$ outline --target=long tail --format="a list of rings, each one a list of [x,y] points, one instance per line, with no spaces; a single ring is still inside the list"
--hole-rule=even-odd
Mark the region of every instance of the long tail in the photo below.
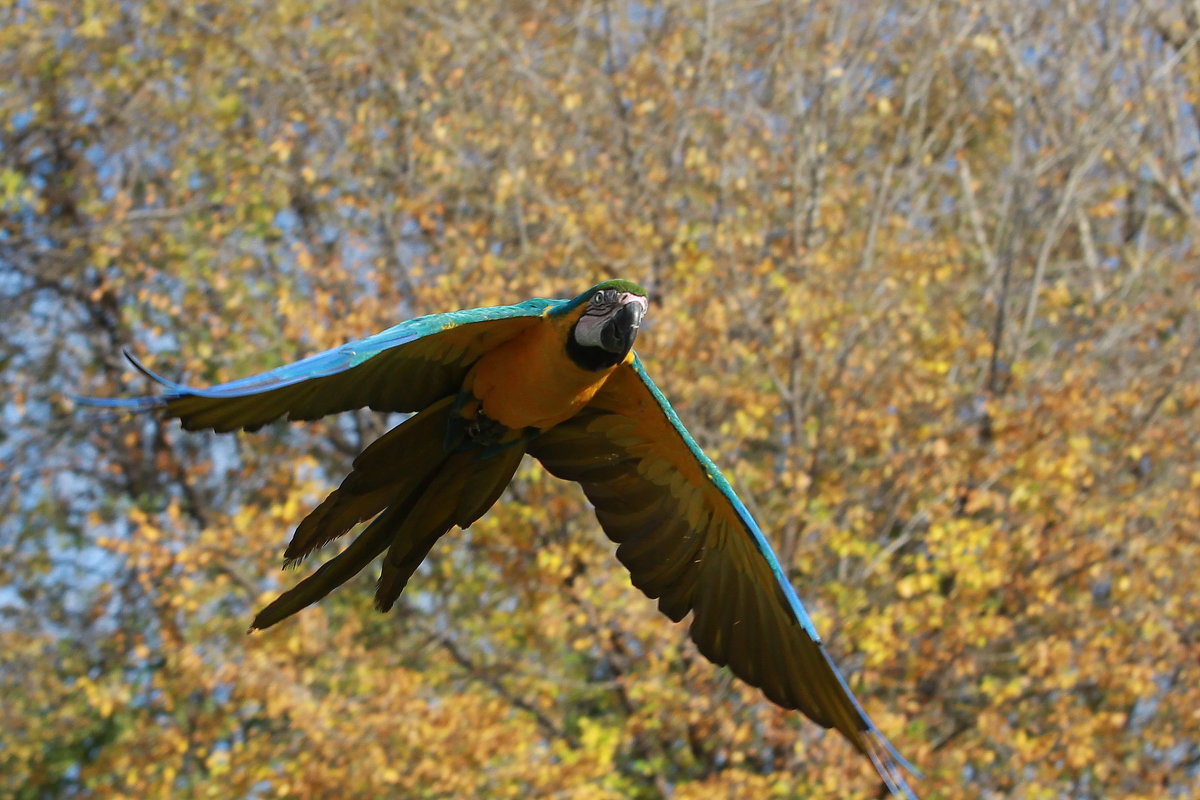
[[[385,551],[375,604],[382,611],[390,609],[435,542],[453,526],[468,527],[493,505],[513,476],[525,449],[519,441],[503,448],[453,447],[448,453],[446,433],[454,399],[446,397],[377,439],[355,459],[352,473],[299,526],[285,553],[285,566],[294,566],[319,548],[348,532],[357,522],[376,517],[348,547],[267,606],[255,618],[250,629],[264,629],[313,604],[350,579]]]

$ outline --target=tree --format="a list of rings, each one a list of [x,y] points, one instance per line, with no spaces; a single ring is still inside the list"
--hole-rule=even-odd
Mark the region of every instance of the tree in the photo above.
[[[578,492],[525,464],[497,510],[438,546],[391,616],[371,611],[369,577],[266,635],[243,634],[255,607],[296,577],[274,569],[291,528],[388,422],[367,412],[240,436],[185,436],[170,422],[76,412],[65,395],[140,392],[147,387],[118,357],[129,344],[161,371],[203,384],[261,370],[426,312],[574,293],[604,277],[636,278],[657,296],[638,348],[684,419],[752,505],[873,718],[924,771],[922,797],[1183,797],[1200,790],[1200,650],[1198,448],[1197,148],[1200,16],[1171,4],[578,3],[297,3],[202,5],[34,0],[0,10],[0,408],[0,679],[6,700],[0,735],[0,792],[19,797],[275,796],[872,797],[877,787],[846,745],[712,668],[628,581]]]

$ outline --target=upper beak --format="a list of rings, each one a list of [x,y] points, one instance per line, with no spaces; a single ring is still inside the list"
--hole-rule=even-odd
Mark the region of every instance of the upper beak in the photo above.
[[[639,299],[633,299],[626,303],[616,312],[601,332],[601,345],[605,350],[615,353],[624,353],[630,350],[645,312],[644,302]]]

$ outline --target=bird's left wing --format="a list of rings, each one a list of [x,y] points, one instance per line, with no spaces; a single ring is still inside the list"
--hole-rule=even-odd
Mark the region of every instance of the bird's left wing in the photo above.
[[[468,369],[482,354],[522,332],[559,301],[538,298],[514,305],[480,308],[429,315],[405,321],[386,330],[266,372],[211,387],[197,388],[175,383],[157,375],[129,356],[137,368],[166,388],[162,395],[128,398],[75,398],[86,405],[137,410],[164,409],[168,416],[180,418],[185,429],[226,431],[242,428],[252,431],[275,419],[306,420],[365,406],[380,411],[416,411],[458,390]]]
[[[658,602],[660,610],[676,622],[692,611],[691,636],[704,656],[732,671],[782,707],[799,709],[824,727],[835,727],[871,760],[891,792],[914,798],[902,770],[914,771],[870,720],[834,664],[763,533],[713,462],[704,454],[636,357],[618,368],[593,400],[576,416],[536,437],[527,448],[554,476],[580,482],[606,534],[618,544],[617,557],[630,571],[633,584]]]

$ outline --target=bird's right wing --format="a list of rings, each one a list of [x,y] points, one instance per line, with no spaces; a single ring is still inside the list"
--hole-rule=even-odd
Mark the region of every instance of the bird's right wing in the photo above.
[[[141,411],[161,409],[170,417],[178,417],[187,430],[212,429],[221,432],[243,428],[251,431],[285,415],[290,420],[307,420],[365,406],[379,411],[414,412],[459,389],[468,369],[482,354],[524,331],[561,300],[534,299],[515,305],[471,309],[418,317],[367,337],[265,372],[211,387],[200,388],[174,383],[152,372],[127,353],[135,367],[166,388],[163,394],[128,398],[74,398],[85,405]]]

